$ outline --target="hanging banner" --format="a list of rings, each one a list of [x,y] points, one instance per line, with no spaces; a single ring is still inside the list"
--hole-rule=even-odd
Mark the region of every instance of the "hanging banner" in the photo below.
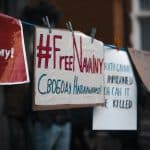
[[[105,47],[104,72],[105,75],[104,80],[104,85],[105,105],[102,107],[97,107],[94,109],[93,118],[93,130],[137,130],[137,92],[136,83],[131,64],[128,57],[127,53],[124,51],[120,51]]]
[[[104,60],[103,51],[103,43],[97,40],[92,43],[91,38],[80,32],[75,32],[73,37],[72,33],[66,30],[62,30],[54,29],[50,34],[48,29],[36,27],[35,50],[35,72],[34,79],[35,77],[34,92],[34,104],[33,108],[36,110],[41,109],[52,109],[63,108],[78,107],[91,106],[99,104],[104,102],[103,89],[103,65]]]
[[[29,77],[27,65],[25,49],[24,42],[23,34],[22,25],[20,21],[16,19],[0,13],[0,85],[20,84],[23,83],[29,82]]]
[[[149,78],[150,72],[150,53],[149,51],[137,50],[130,48],[128,50],[133,62],[140,77],[148,91],[150,92],[150,76]]]

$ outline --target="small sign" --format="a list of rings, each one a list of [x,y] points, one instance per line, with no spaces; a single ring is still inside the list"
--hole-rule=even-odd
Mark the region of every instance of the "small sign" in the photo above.
[[[41,109],[55,109],[75,107],[80,107],[91,106],[103,103],[104,102],[103,87],[103,70],[104,62],[103,47],[103,43],[97,40],[92,43],[90,37],[80,32],[75,32],[73,37],[72,33],[66,30],[53,29],[51,34],[49,31],[49,29],[36,27],[35,50],[35,60],[34,91],[34,104],[33,108],[36,110]]]
[[[27,65],[26,55],[24,43],[23,33],[21,21],[14,18],[0,13],[0,85],[4,85],[19,84],[29,82],[29,75]]]
[[[127,53],[124,51],[120,51],[109,48],[105,48],[104,72],[105,76],[104,83],[104,87],[105,103],[103,107],[97,107],[94,109],[93,118],[93,130],[137,130],[137,92],[136,83],[131,64],[128,57]]]
[[[130,48],[128,50],[133,62],[140,77],[148,91],[150,92],[150,76],[149,78],[150,74],[150,53],[149,51],[137,50]]]

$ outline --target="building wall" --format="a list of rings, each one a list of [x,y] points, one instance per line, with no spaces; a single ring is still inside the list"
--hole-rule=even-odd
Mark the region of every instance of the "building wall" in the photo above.
[[[54,4],[58,10],[59,9],[62,12],[62,16],[59,27],[62,28],[66,28],[65,24],[69,19],[72,23],[74,28],[74,30],[79,30],[87,34],[90,34],[91,30],[92,27],[96,27],[97,31],[96,34],[96,38],[106,43],[113,44],[114,40],[114,22],[113,24],[114,19],[114,15],[113,8],[114,0],[75,0],[77,1],[71,0],[45,0],[43,1],[48,1]],[[30,6],[34,6],[41,0],[23,0],[21,3],[19,0],[15,0],[15,3],[10,1],[2,0],[5,7],[3,10],[3,12],[9,15],[11,15],[19,18],[21,11],[26,4],[27,6],[27,2]]]
[[[131,26],[130,14],[131,10],[131,1],[129,0],[81,0],[75,0],[77,1],[69,0],[64,0],[66,1],[60,0],[49,0],[54,3],[55,3],[58,8],[62,11],[63,15],[63,17],[61,21],[61,26],[63,29],[65,21],[71,20],[75,30],[79,30],[83,32],[88,33],[90,32],[91,27],[95,26],[97,29],[96,38],[102,41],[107,44],[117,44],[116,41],[119,42],[120,47],[126,47],[131,46],[130,38]]]
[[[59,26],[61,28],[66,28],[65,23],[70,20],[72,22],[74,30],[79,30],[87,34],[90,34],[91,30],[92,27],[96,27],[97,31],[96,36],[96,38],[102,41],[107,44],[115,44],[115,40],[119,38],[120,45],[125,46],[130,45],[129,35],[130,25],[130,21],[129,16],[130,10],[131,0],[125,0],[127,1],[121,0],[75,0],[77,1],[71,0],[42,0],[44,1],[51,2],[56,8],[62,12],[62,17]],[[21,15],[22,10],[26,5],[30,5],[31,7],[35,7],[40,0],[25,0],[21,1],[17,0],[11,1],[5,0],[1,0],[0,5],[1,3],[0,9],[5,13],[12,16],[19,18]]]
[[[64,28],[65,26],[65,21],[66,23],[69,19],[72,23],[74,28],[74,30],[79,30],[85,33],[89,34],[91,30],[92,27],[96,27],[97,31],[96,36],[96,38],[100,40],[105,41],[105,43],[112,43],[113,41],[113,10],[112,5],[113,1],[111,0],[75,0],[77,1],[71,0],[55,0],[55,3],[59,9],[60,9],[63,14],[63,17],[60,24],[60,27]]]

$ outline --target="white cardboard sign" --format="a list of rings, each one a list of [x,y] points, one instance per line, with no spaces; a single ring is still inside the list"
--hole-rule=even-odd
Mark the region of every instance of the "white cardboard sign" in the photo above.
[[[131,64],[128,57],[127,53],[124,51],[119,51],[108,48],[105,48],[104,67],[104,84],[105,106],[101,107],[102,106],[94,108],[93,119],[93,130],[137,130],[137,92],[136,83]]]
[[[68,108],[69,106],[74,107],[74,106],[91,105],[99,104],[104,102],[103,85],[103,68],[104,62],[103,47],[103,43],[95,39],[92,44],[91,37],[87,36],[80,32],[75,32],[73,37],[71,32],[66,30],[53,29],[51,34],[47,28],[41,28],[37,27],[36,29],[35,44],[35,68],[34,83],[35,81],[34,88],[35,92],[34,94],[35,106],[53,106],[50,108],[55,109],[55,106],[61,108]]]

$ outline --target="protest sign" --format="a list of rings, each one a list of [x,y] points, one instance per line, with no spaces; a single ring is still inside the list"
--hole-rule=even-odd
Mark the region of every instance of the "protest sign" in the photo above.
[[[137,94],[136,83],[131,64],[128,57],[127,53],[124,51],[120,51],[105,47],[104,66],[104,85],[105,105],[102,107],[97,107],[94,109],[93,118],[93,130],[136,130],[137,128]]]
[[[75,32],[73,37],[72,33],[66,30],[53,29],[51,35],[48,29],[36,27],[35,52],[35,60],[34,91],[34,103],[33,109],[53,109],[62,108],[91,106],[99,104],[104,102],[103,89],[103,43],[97,40],[92,43],[91,38],[80,32]]]
[[[19,84],[29,82],[29,77],[27,65],[25,48],[24,43],[23,33],[21,21],[3,14],[0,14],[0,85]]]
[[[137,50],[130,48],[128,50],[134,65],[135,65],[135,67],[140,77],[148,91],[150,92],[150,76],[149,78],[150,74],[150,53],[149,51]]]

